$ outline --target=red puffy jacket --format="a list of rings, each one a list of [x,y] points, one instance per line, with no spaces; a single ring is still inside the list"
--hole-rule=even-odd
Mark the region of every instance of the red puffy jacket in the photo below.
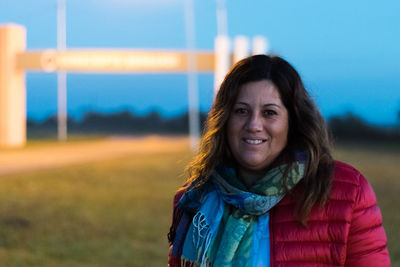
[[[294,200],[287,196],[270,211],[270,231],[271,259],[270,266],[288,267],[313,266],[355,266],[386,267],[391,265],[386,245],[386,236],[383,228],[380,210],[376,203],[375,195],[371,187],[363,176],[354,168],[337,160],[335,167],[334,179],[330,199],[323,209],[314,207],[307,222],[307,228],[300,226],[293,216]],[[177,193],[174,199],[174,213],[173,226],[179,224],[179,213],[176,209],[176,205],[179,201],[183,193],[182,191]],[[170,255],[168,261],[170,267],[180,266],[179,257]]]

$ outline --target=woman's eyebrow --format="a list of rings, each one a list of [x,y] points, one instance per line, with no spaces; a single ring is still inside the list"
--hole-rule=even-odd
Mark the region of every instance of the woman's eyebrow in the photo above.
[[[279,108],[281,108],[281,106],[277,104],[273,103],[268,103],[263,105],[264,107],[275,106]]]
[[[277,104],[273,103],[267,103],[262,105],[264,106],[262,107],[276,106],[274,107],[281,108],[281,106]],[[249,106],[250,104],[245,102],[239,101],[240,102],[236,102],[235,105],[244,105]]]

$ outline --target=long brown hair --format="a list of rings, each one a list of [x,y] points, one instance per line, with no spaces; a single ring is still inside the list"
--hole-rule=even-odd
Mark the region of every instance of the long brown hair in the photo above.
[[[256,55],[243,59],[233,66],[222,83],[207,118],[203,135],[201,139],[198,153],[186,168],[188,178],[183,187],[186,188],[190,185],[194,185],[198,188],[208,180],[215,166],[225,158],[231,157],[226,135],[226,125],[239,92],[241,86],[245,83],[262,80],[270,80],[276,85],[283,103],[288,111],[289,117],[289,125],[288,142],[285,148],[280,154],[279,159],[289,163],[284,175],[283,182],[285,186],[288,171],[295,159],[295,150],[300,149],[304,151],[309,159],[306,165],[304,178],[296,189],[296,205],[293,216],[304,226],[312,207],[316,204],[324,205],[328,199],[330,191],[334,165],[330,150],[330,142],[325,122],[306,90],[298,73],[288,62],[277,56]]]

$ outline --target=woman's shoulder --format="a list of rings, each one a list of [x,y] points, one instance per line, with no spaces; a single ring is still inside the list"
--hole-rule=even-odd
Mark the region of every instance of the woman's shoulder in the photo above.
[[[360,183],[360,179],[363,179],[362,175],[359,170],[358,170],[354,167],[346,163],[336,160],[335,161],[334,176],[334,180],[337,181],[345,182],[357,185]]]
[[[376,202],[375,194],[371,186],[365,177],[361,173],[361,172],[354,167],[346,163],[339,161],[335,161],[335,166],[333,184],[331,195],[333,199],[350,200],[358,202],[371,204]]]
[[[347,247],[346,266],[390,266],[390,261],[386,247],[387,241],[385,232],[382,226],[382,217],[381,212],[376,202],[376,196],[370,184],[357,169],[343,162],[337,161],[335,165],[335,176],[332,191],[332,198],[335,200],[350,200],[346,203],[352,203],[351,208],[351,222],[347,239]],[[339,207],[342,214],[346,213],[342,202],[332,201]]]

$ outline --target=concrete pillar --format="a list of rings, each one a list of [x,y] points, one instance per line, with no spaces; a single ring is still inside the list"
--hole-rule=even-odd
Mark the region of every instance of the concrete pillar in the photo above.
[[[25,75],[24,70],[17,68],[17,54],[25,51],[26,45],[26,31],[24,27],[16,24],[8,24],[0,26],[0,147],[20,147],[25,145],[26,141],[26,98]]]

